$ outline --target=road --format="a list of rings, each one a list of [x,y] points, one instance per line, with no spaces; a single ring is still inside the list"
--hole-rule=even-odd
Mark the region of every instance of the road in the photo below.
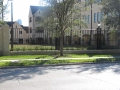
[[[104,63],[102,64],[86,64],[74,65],[56,66],[39,67],[23,68],[5,69],[0,69],[0,90],[120,90],[120,63]]]

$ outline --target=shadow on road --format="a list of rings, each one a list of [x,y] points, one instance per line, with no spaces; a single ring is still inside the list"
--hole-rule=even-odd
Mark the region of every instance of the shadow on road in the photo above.
[[[0,83],[2,83],[8,80],[12,80],[16,79],[17,76],[19,79],[20,80],[26,80],[32,78],[36,75],[44,75],[48,73],[50,73],[50,71],[57,71],[61,70],[66,72],[66,74],[68,70],[69,71],[74,74],[74,73],[78,73],[76,74],[80,73],[85,72],[90,70],[92,75],[92,73],[100,73],[106,70],[110,70],[114,73],[116,74],[120,74],[120,63],[103,63],[99,64],[87,64],[73,65],[57,66],[40,67],[22,68],[8,69],[0,69]]]
[[[4,82],[8,80],[12,80],[17,78],[15,77],[18,76],[20,80],[30,79],[31,78],[35,76],[33,75],[39,74],[37,75],[42,75],[46,73],[47,73],[46,68],[41,68],[43,69],[35,67],[33,68],[22,68],[8,69],[0,69],[0,83]]]

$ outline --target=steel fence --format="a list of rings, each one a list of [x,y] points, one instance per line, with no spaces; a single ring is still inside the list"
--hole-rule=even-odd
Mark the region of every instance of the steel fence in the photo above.
[[[97,30],[91,30],[87,29],[89,30],[76,30],[72,31],[72,30],[68,32],[65,32],[63,36],[63,50],[87,50],[104,49],[119,49],[120,47],[120,37],[118,36],[114,38],[110,38],[110,33],[109,33],[105,30],[101,30],[100,34],[99,32],[98,34]],[[11,48],[12,43],[13,44],[13,49],[10,48],[10,49],[11,50],[19,51],[22,50],[24,51],[29,50],[29,51],[34,50],[59,50],[60,44],[60,39],[57,35],[55,30],[51,30],[35,29],[29,29],[23,30],[25,29],[14,28],[13,31],[13,39],[12,39],[11,38],[11,31],[10,33],[10,46]]]

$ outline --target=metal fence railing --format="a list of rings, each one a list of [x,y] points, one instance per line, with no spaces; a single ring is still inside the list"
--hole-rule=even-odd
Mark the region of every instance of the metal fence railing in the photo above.
[[[53,29],[53,31],[47,30],[34,30],[36,29],[28,30],[30,29],[26,30],[17,28],[14,28],[13,31],[13,39],[11,39],[11,32],[10,35],[10,49],[11,51],[11,44],[13,44],[13,48],[12,50],[18,51],[20,50],[24,51],[29,50],[29,51],[34,50],[59,50],[60,43],[60,39],[58,36],[57,38]],[[120,41],[119,37],[111,39],[110,40],[109,34],[105,30],[101,30],[101,33],[97,33],[97,30],[82,30],[81,33],[78,29],[77,31],[74,31],[74,34],[72,31],[64,34],[63,43],[63,49],[66,50],[92,50],[97,49],[97,45],[99,44],[101,48],[99,49],[119,49],[120,47]],[[11,41],[12,40],[14,41]],[[12,42],[14,43],[11,43]]]

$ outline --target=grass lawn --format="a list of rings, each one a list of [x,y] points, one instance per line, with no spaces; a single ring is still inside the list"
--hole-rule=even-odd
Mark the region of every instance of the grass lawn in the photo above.
[[[119,56],[119,54],[63,54],[65,55],[61,57],[58,55],[16,55],[4,56],[0,56],[0,60],[7,60],[20,59],[37,59],[46,58],[50,59],[57,58],[82,58],[95,57],[107,57],[114,56],[112,57],[117,56]]]
[[[50,46],[44,45],[14,45],[13,50],[16,51],[22,50],[23,51],[30,50],[28,51],[35,50],[55,50],[55,46],[49,45]],[[11,49],[11,45],[9,45],[10,50]]]
[[[49,59],[58,58],[82,58],[95,57],[111,57],[112,55],[112,57],[116,56],[120,56],[116,54],[63,54],[65,55],[61,57],[58,55],[18,55],[4,56],[0,56],[0,60],[14,60],[19,59],[17,60],[22,59],[38,59],[45,58]]]
[[[13,51],[18,51],[23,50],[21,51],[26,51],[37,50],[35,51],[40,50],[55,50],[55,46],[53,45],[21,45],[17,44],[19,45],[15,44],[14,43]],[[88,47],[84,47],[75,45],[71,46],[73,45],[69,46],[65,46],[64,45],[63,50],[87,50]],[[9,45],[9,49],[11,50],[11,45]]]
[[[57,64],[65,64],[74,63],[78,63],[93,62],[106,62],[110,61],[108,62],[120,61],[120,60],[119,58],[115,59],[117,58],[103,58],[105,59],[99,58],[101,59],[97,58],[89,59],[85,59],[71,60],[73,59],[67,60],[68,59],[64,60],[56,60],[53,58],[81,58],[96,57],[108,57],[113,56],[111,57],[118,56],[120,55],[116,54],[104,54],[106,55],[102,54],[66,54],[62,57],[61,57],[58,55],[21,55],[5,56],[0,56],[0,60],[9,60],[13,59],[16,60],[23,59],[18,62],[9,62],[11,61],[4,62],[0,62],[0,67],[11,66],[25,66],[38,65],[42,65]],[[51,60],[24,60],[27,59],[40,59],[43,58],[45,59],[46,58]]]
[[[57,65],[62,64],[70,64],[83,63],[87,63],[85,62],[90,63],[104,62],[111,62],[120,61],[120,59],[115,59],[111,58],[109,59],[105,58],[107,59],[91,59],[77,60],[33,60],[35,61],[29,60],[31,61],[27,60],[21,60],[18,62],[0,62],[0,67],[13,66],[30,66],[43,65],[52,65],[50,64],[54,65],[53,64]]]
[[[49,59],[53,58],[53,56],[47,55],[13,55],[9,56],[0,56],[0,60],[8,60],[21,59],[36,59],[45,58],[49,58]]]

